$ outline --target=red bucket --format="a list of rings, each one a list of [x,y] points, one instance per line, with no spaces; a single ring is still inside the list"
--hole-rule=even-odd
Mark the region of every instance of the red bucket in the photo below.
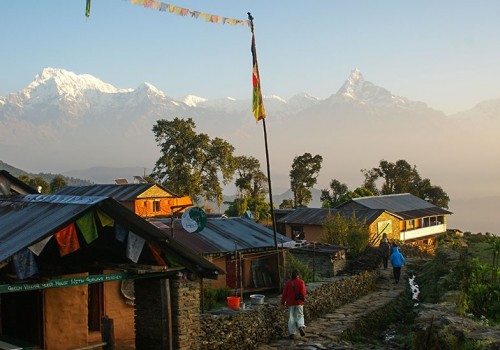
[[[227,296],[227,303],[229,308],[234,309],[240,309],[240,297],[233,296],[229,296],[228,298]]]

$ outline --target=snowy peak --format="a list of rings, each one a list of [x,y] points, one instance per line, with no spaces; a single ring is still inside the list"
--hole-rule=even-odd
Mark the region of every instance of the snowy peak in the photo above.
[[[31,96],[33,92],[39,91],[42,89],[46,89],[61,96],[72,97],[80,96],[83,91],[90,90],[96,90],[103,93],[114,93],[132,91],[129,89],[116,89],[113,85],[105,83],[102,81],[88,74],[83,74],[79,75],[62,69],[54,68],[44,68],[40,74],[36,75],[34,81],[27,86],[22,92],[27,97]]]
[[[358,69],[354,69],[343,85],[338,91],[335,97],[339,98],[339,97],[348,102],[354,102],[363,105],[370,105],[388,107],[394,107],[407,109],[410,108],[426,109],[427,107],[424,103],[418,102],[413,102],[403,97],[394,95],[386,89],[375,85],[368,81],[366,81],[361,73]]]
[[[198,105],[199,104],[207,101],[207,99],[193,95],[189,95],[179,98],[179,102],[180,101],[191,107],[197,107]]]

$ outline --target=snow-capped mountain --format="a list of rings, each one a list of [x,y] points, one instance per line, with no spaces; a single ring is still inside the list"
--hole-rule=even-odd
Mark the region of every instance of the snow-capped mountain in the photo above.
[[[45,68],[22,90],[0,98],[0,159],[6,156],[21,159],[28,164],[15,164],[30,169],[80,169],[96,166],[124,167],[137,166],[151,168],[159,156],[152,129],[158,119],[192,118],[197,126],[196,131],[227,140],[235,146],[237,155],[252,155],[264,162],[261,144],[262,132],[256,123],[251,111],[251,99],[239,100],[227,97],[212,100],[192,95],[174,99],[150,84],[144,83],[135,88],[118,88],[87,74],[79,74],[56,68]],[[344,179],[353,168],[357,170],[376,165],[380,159],[406,158],[413,163],[440,170],[440,174],[459,170],[465,156],[471,154],[470,164],[478,163],[483,154],[477,150],[487,139],[482,136],[498,129],[493,118],[488,119],[490,124],[469,128],[475,110],[481,110],[483,115],[498,115],[499,101],[488,101],[481,103],[461,118],[451,117],[426,105],[397,95],[364,79],[360,71],[355,68],[335,94],[322,100],[305,93],[300,93],[288,99],[278,96],[264,96],[270,147],[275,149],[277,154],[272,162],[277,183],[287,184],[289,167],[294,157],[306,152],[323,154],[326,183],[332,178]],[[446,152],[445,140],[453,140],[468,132],[467,136],[478,140],[472,145],[453,144],[453,152]],[[499,147],[487,146],[491,153],[498,153]]]

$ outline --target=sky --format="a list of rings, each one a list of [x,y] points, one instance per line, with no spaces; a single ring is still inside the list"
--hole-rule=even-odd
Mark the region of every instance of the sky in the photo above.
[[[367,80],[398,95],[416,101],[423,101],[432,108],[451,114],[471,108],[481,101],[500,97],[500,66],[498,62],[500,55],[500,0],[441,0],[437,1],[349,0],[286,1],[254,0],[173,0],[166,3],[193,10],[246,21],[248,11],[253,15],[263,95],[278,95],[286,99],[298,93],[306,92],[318,98],[326,98],[337,92],[353,69],[358,68]],[[0,2],[0,28],[2,32],[0,63],[0,97],[19,91],[27,85],[46,67],[62,68],[80,74],[90,74],[119,88],[134,88],[147,81],[174,99],[189,94],[211,99],[230,96],[239,99],[251,99],[251,32],[247,26],[209,23],[189,16],[184,17],[139,6],[125,0],[92,0],[90,18],[85,18],[85,0],[24,0]]]

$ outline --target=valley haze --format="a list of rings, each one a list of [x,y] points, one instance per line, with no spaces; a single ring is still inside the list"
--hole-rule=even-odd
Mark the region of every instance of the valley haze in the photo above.
[[[392,162],[403,159],[416,166],[419,174],[445,190],[451,198],[450,209],[454,214],[449,217],[448,227],[465,231],[500,233],[496,219],[500,201],[500,164],[500,142],[497,134],[500,129],[500,98],[481,102],[460,113],[448,115],[419,101],[410,101],[366,80],[358,69],[353,69],[341,87],[327,98],[317,98],[302,91],[288,98],[273,95],[264,97],[274,195],[284,193],[289,187],[289,173],[294,157],[306,153],[319,154],[324,158],[316,189],[325,189],[334,178],[354,189],[364,180],[360,170],[378,166],[381,158]],[[260,160],[263,170],[265,165],[264,141],[261,123],[256,124],[251,111],[251,100],[240,100],[229,97],[210,99],[196,96],[170,97],[151,84],[144,83],[134,88],[118,88],[89,74],[78,74],[59,68],[44,68],[23,90],[0,97],[0,160],[26,171],[58,173],[102,183],[113,183],[113,178],[149,174],[160,155],[151,129],[158,119],[193,118],[197,132],[224,139],[235,146],[235,155],[252,156]],[[234,195],[234,187],[228,186],[225,194]]]

